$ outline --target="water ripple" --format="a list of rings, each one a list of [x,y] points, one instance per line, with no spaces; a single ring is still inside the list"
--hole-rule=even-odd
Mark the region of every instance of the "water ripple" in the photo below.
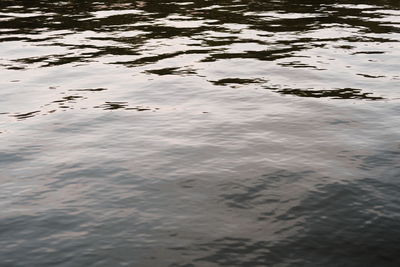
[[[255,0],[195,1],[102,1],[49,1],[1,0],[0,5],[0,245],[0,266],[333,266],[400,266],[398,254],[400,235],[398,228],[400,159],[399,131],[400,1],[386,0],[293,0],[259,1]]]

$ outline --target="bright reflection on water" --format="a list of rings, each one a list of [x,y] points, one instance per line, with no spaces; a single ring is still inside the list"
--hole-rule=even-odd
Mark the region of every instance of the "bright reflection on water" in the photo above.
[[[398,254],[400,245],[400,121],[399,117],[400,51],[400,1],[383,0],[201,1],[49,1],[1,0],[0,5],[0,266],[308,266],[400,266]]]

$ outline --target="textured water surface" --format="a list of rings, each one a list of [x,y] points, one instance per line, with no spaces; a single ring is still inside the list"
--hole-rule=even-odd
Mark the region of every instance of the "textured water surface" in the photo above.
[[[400,1],[379,0],[205,1],[45,1],[1,0],[0,5],[0,266],[186,266],[400,266],[400,34]]]

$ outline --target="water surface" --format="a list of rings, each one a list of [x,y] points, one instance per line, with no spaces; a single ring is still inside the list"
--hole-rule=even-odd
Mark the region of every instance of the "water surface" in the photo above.
[[[0,266],[310,266],[399,266],[400,234],[400,138],[400,105],[400,6],[398,1],[380,0],[321,1],[317,0],[275,1],[43,1],[1,0],[0,7]]]

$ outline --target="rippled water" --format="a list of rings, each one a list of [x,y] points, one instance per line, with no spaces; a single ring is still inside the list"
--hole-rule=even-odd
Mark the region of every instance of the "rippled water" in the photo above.
[[[1,0],[0,8],[0,266],[326,266],[400,266],[400,87],[400,2],[387,0],[195,1],[49,1]]]

